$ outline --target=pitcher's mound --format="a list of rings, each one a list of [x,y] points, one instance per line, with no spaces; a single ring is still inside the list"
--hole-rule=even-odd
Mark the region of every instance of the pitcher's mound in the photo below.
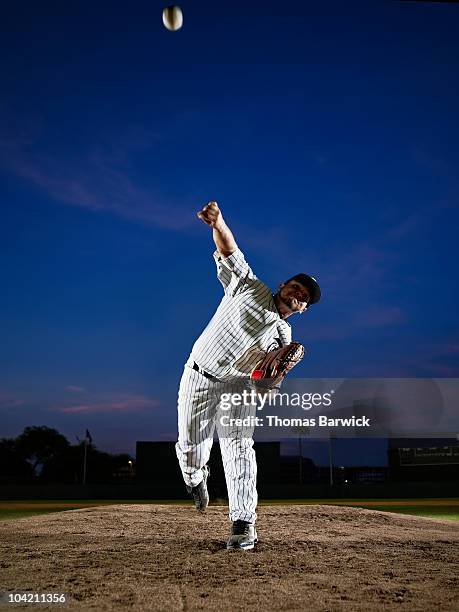
[[[212,506],[201,516],[191,507],[163,505],[115,505],[69,511],[0,523],[0,592],[68,593],[67,609],[102,610],[303,610],[405,610],[415,612],[457,610],[458,592],[457,562],[458,525],[451,522],[339,506],[261,506],[257,526],[260,543],[253,551],[227,551],[225,547],[230,525],[225,507]],[[37,604],[13,606],[17,609],[45,609]],[[47,610],[61,609],[50,605]]]

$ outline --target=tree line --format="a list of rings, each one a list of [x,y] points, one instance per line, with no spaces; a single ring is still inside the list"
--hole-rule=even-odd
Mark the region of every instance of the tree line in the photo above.
[[[114,455],[100,451],[87,438],[74,445],[70,444],[66,437],[54,429],[44,426],[32,426],[25,428],[23,432],[15,438],[0,438],[0,484],[27,483],[58,483],[79,484],[83,483],[84,457],[86,452],[86,483],[109,483],[133,480],[134,460],[127,454],[118,454]]]

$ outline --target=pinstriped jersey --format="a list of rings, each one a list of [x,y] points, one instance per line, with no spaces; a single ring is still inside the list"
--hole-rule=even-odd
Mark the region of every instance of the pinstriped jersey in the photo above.
[[[241,251],[238,249],[226,258],[216,251],[213,255],[217,266],[217,276],[223,286],[224,296],[211,320],[193,346],[188,362],[195,362],[205,371],[218,378],[244,377],[249,375],[264,352],[291,342],[291,325],[282,319],[275,305],[271,289],[255,276]]]

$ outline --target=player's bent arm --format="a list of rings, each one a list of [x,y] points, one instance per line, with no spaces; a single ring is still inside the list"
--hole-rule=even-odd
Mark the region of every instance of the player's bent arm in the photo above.
[[[238,249],[237,245],[233,235],[231,231],[222,218],[219,224],[213,227],[213,238],[217,249],[220,254],[224,257],[228,257]]]
[[[203,222],[213,228],[213,238],[218,251],[223,257],[228,257],[238,249],[233,234],[224,221],[223,216],[217,202],[211,201],[198,212],[197,215]]]

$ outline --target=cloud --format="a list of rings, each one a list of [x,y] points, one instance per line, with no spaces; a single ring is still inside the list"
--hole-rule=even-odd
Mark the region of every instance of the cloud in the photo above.
[[[443,343],[441,339],[430,342],[422,339],[414,341],[409,353],[400,355],[396,361],[409,370],[411,376],[449,378],[457,378],[459,375],[459,342],[457,338],[445,338]]]
[[[7,393],[0,392],[0,409],[6,409],[19,407],[25,405],[25,401],[24,400],[13,397]]]
[[[448,210],[456,208],[458,198],[450,197],[445,197],[435,202],[430,206],[425,206],[408,215],[397,224],[390,228],[386,236],[388,242],[399,242],[411,235],[426,230],[430,230],[436,224],[444,223],[444,217]]]
[[[70,385],[69,384],[66,388],[66,390],[67,390],[78,393],[85,392],[86,390],[82,387]]]
[[[57,409],[57,412],[68,414],[75,414],[122,413],[128,413],[141,411],[157,407],[160,403],[157,399],[134,395],[130,396],[129,395],[123,396],[124,395],[113,398],[98,399],[84,403],[72,404]]]
[[[366,362],[362,359],[355,365],[349,364],[348,376],[357,377],[367,377],[408,378],[418,377],[423,378],[452,378],[456,379],[459,375],[459,368],[458,351],[456,351],[457,339],[449,345],[447,339],[443,344],[441,339],[432,343],[412,336],[411,341],[391,342],[389,352],[385,343],[377,350],[372,352],[371,357]],[[352,354],[352,344],[348,349]]]
[[[182,231],[195,224],[194,211],[196,205],[168,196],[164,197],[150,189],[142,188],[134,176],[133,164],[129,158],[135,150],[152,146],[154,138],[145,131],[137,130],[115,143],[96,144],[72,156],[44,154],[40,149],[39,130],[30,129],[28,134],[21,133],[4,135],[0,144],[0,162],[3,170],[24,180],[60,204],[83,208],[95,213],[108,212],[123,218],[155,227],[178,231]]]
[[[412,158],[418,166],[425,170],[428,170],[436,175],[442,175],[454,173],[455,171],[454,165],[439,156],[426,151],[418,147],[413,147],[411,153]]]
[[[281,230],[277,234],[275,259],[288,269],[297,270],[304,270],[316,276],[322,288],[323,299],[317,308],[333,308],[335,312],[333,319],[325,322],[322,329],[316,327],[307,333],[309,338],[336,340],[343,339],[351,336],[363,327],[373,328],[399,325],[407,321],[407,313],[387,302],[387,296],[395,293],[401,280],[398,266],[403,264],[407,246],[407,237],[415,235],[434,226],[452,205],[451,201],[437,201],[433,207],[425,207],[407,215],[389,225],[381,225],[370,229],[366,236],[352,243],[345,236],[342,244],[325,245],[319,253],[308,252],[307,248],[302,250],[292,248]]]
[[[416,351],[415,356],[416,362],[419,362],[419,367],[424,368],[424,371],[429,372],[429,375],[441,377],[459,377],[459,340],[454,337],[448,339],[443,343],[437,342],[424,345],[421,351]]]
[[[401,308],[390,306],[385,307],[373,305],[367,308],[355,310],[350,317],[344,318],[319,326],[305,330],[305,335],[308,340],[342,340],[354,336],[363,329],[386,328],[397,326],[403,323],[406,319],[405,314]]]
[[[176,202],[167,201],[137,186],[129,176],[121,170],[110,167],[108,163],[89,158],[76,165],[54,159],[19,159],[11,160],[9,164],[10,171],[33,184],[54,200],[60,203],[87,209],[94,212],[108,212],[132,221],[139,221],[155,227],[181,231],[195,221],[188,211]]]
[[[409,215],[388,231],[388,239],[400,240],[419,230],[426,221],[428,216],[430,216],[431,212],[432,211],[420,210]]]
[[[374,306],[367,309],[359,315],[358,322],[361,326],[368,327],[384,327],[397,325],[401,323],[405,320],[405,315],[401,308],[392,306],[385,307]]]
[[[365,240],[337,252],[325,251],[322,262],[317,262],[317,269],[321,271],[321,275],[317,274],[319,282],[323,287],[323,298],[332,303],[339,304],[342,309],[361,307],[372,308],[371,302],[375,299],[375,295],[388,292],[391,288],[394,281],[391,272],[397,264],[398,255],[396,249],[385,246],[383,239],[376,239],[370,240]],[[316,270],[313,263],[307,269]]]

